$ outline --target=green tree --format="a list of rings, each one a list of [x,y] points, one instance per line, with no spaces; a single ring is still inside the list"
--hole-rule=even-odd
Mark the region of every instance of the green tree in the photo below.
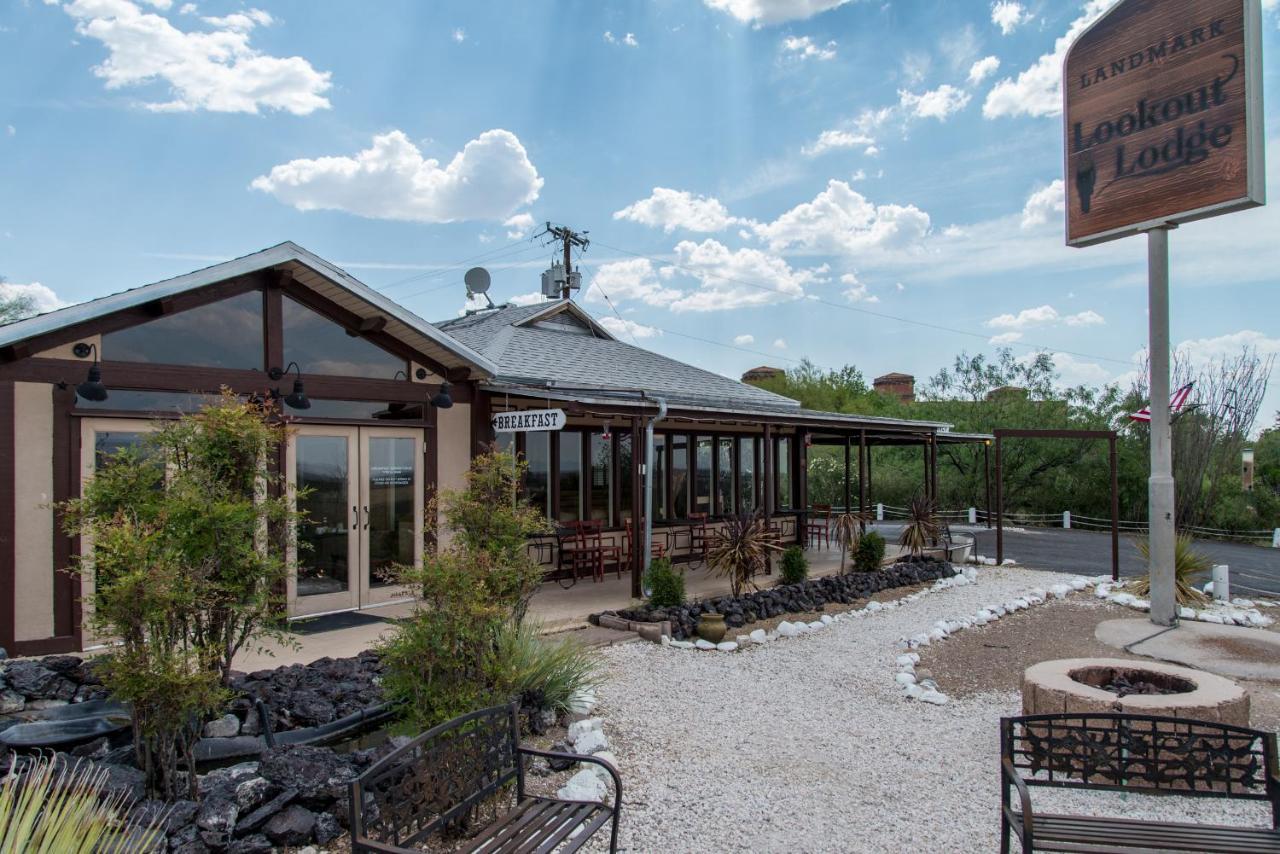
[[[7,294],[2,286],[6,283],[6,278],[0,275],[0,325],[8,324],[32,315],[36,313],[34,299],[28,294]]]

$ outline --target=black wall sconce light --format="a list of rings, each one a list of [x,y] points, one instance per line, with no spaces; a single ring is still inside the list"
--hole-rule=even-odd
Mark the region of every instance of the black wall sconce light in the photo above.
[[[76,386],[76,394],[85,401],[100,402],[108,399],[108,391],[102,380],[99,358],[96,344],[80,342],[73,347],[73,354],[80,358],[86,358],[92,353],[94,360],[89,370],[85,381]]]
[[[441,384],[439,392],[430,399],[431,405],[441,409],[447,409],[453,407],[453,401],[449,393],[452,386],[447,380]]]
[[[303,380],[301,376],[300,368],[296,362],[290,362],[283,370],[278,367],[272,367],[268,372],[268,376],[273,380],[277,381],[283,378],[290,370],[294,370],[296,374],[292,392],[283,398],[285,404],[294,409],[305,410],[311,408],[311,403],[305,392]]]

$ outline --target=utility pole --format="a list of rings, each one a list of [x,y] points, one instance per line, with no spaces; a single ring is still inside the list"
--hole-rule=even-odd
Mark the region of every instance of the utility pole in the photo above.
[[[570,285],[572,268],[571,259],[571,249],[575,246],[584,251],[589,245],[588,232],[578,233],[567,227],[554,225],[547,221],[544,231],[540,233],[537,237],[550,236],[550,242],[558,242],[562,244],[565,275],[564,283],[561,293],[563,299],[569,299],[571,290]]]

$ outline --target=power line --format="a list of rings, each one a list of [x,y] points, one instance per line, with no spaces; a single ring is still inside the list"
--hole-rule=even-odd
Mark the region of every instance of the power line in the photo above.
[[[989,337],[979,333],[876,311],[807,295],[807,301],[871,316],[944,332],[976,338],[989,344]],[[700,272],[679,264],[607,244],[597,240],[598,244],[608,249],[673,267],[695,276]],[[767,285],[720,274],[716,274],[715,278],[790,297],[791,295],[777,288]],[[1055,352],[1133,367],[1131,362],[1109,357],[1058,348],[1052,348]],[[1023,347],[1034,352],[1049,349],[1019,342],[1010,342],[1011,346]]]
[[[410,283],[437,277],[462,268],[467,265],[512,248],[530,243],[531,238],[518,240],[510,243],[453,263],[448,266],[412,275],[375,288],[375,290],[384,291]],[[535,245],[529,248],[537,248]]]

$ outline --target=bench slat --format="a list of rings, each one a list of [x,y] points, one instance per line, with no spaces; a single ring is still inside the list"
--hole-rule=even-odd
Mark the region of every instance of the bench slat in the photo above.
[[[469,849],[470,854],[529,854],[533,852],[550,852],[565,841],[575,828],[581,826],[583,830],[568,850],[575,850],[611,817],[611,811],[603,805],[591,802],[565,801],[541,798],[531,798],[521,803],[511,812],[503,816],[473,838],[477,845]]]
[[[500,817],[473,838],[477,844],[471,851],[475,854],[490,854],[497,851],[513,837],[521,832],[528,825],[537,821],[538,814],[545,809],[545,802],[535,799],[527,799],[516,806],[514,810]]]
[[[1233,854],[1280,854],[1280,831],[1258,827],[1235,827],[1181,823],[1148,823],[1134,819],[1102,818],[1036,814],[1033,821],[1034,844],[1037,849],[1095,851],[1171,850],[1227,852]],[[1059,849],[1041,844],[1055,842],[1089,847]],[[1022,815],[1014,811],[1013,818],[1016,833],[1021,833]]]
[[[606,816],[599,815],[603,812],[598,804],[590,803],[582,803],[572,811],[568,820],[555,834],[548,838],[536,848],[536,854],[549,854],[565,841],[575,828],[584,827],[576,838],[579,844],[589,838],[595,827],[589,827],[593,815],[597,817],[596,828],[601,824]],[[575,850],[578,845],[572,846]]]

